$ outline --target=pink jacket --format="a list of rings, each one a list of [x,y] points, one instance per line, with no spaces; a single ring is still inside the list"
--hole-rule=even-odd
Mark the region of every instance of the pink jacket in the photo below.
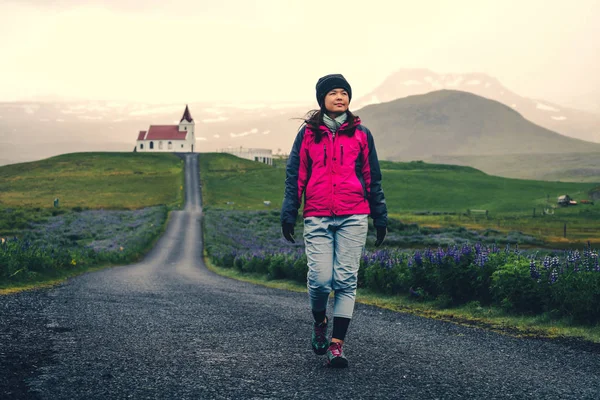
[[[322,133],[321,140],[317,143],[313,128],[305,125],[298,133],[288,160],[286,171],[286,188],[281,217],[282,222],[294,223],[304,194],[304,217],[361,214],[370,214],[374,221],[375,226],[387,226],[387,211],[381,183],[381,175],[373,138],[368,128],[362,125],[359,118],[355,117],[354,121],[346,121],[334,135],[324,124],[318,128]]]

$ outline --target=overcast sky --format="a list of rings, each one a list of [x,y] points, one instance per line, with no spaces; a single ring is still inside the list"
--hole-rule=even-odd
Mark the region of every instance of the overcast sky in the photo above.
[[[600,0],[438,0],[383,1],[375,0],[230,0],[0,0],[0,102],[47,95],[96,99],[178,102],[209,100],[247,101],[252,100],[313,100],[315,80],[327,73],[343,73],[352,84],[355,97],[374,89],[389,74],[401,68],[427,68],[439,73],[485,72],[497,78],[506,86],[520,95],[558,100],[600,90]]]

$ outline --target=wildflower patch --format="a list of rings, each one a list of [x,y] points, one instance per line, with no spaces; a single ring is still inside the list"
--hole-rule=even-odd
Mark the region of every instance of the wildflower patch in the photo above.
[[[497,305],[509,312],[531,314],[548,313],[552,316],[571,318],[575,323],[594,324],[600,321],[600,268],[597,251],[589,243],[583,251],[571,250],[523,251],[517,244],[501,246],[479,242],[471,243],[464,239],[453,243],[418,249],[407,249],[394,245],[379,249],[367,248],[362,257],[358,276],[359,286],[390,295],[405,295],[418,301],[423,299],[436,300],[441,305],[459,305],[474,302],[483,305]],[[292,245],[282,239],[278,212],[252,212],[208,210],[204,218],[206,250],[213,263],[226,268],[234,268],[244,272],[262,273],[273,279],[291,279],[302,283],[306,282],[307,265],[302,240],[302,226],[296,226],[296,244]],[[398,227],[391,223],[392,235]]]

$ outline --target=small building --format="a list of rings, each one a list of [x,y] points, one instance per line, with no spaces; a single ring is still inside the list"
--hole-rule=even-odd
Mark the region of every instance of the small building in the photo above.
[[[558,197],[557,204],[562,206],[577,205],[577,202],[572,199],[569,195],[563,195]]]
[[[147,131],[140,131],[137,138],[135,152],[194,152],[195,138],[195,124],[187,104],[179,125],[151,125]]]
[[[238,157],[254,161],[263,163],[269,165],[273,165],[273,158],[271,149],[252,148],[246,148],[240,147],[238,148],[233,148],[219,149],[218,152],[227,153],[231,154]]]

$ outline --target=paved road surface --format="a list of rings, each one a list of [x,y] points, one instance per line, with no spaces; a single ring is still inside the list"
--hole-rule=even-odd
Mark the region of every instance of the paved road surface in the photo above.
[[[355,316],[348,335],[346,350],[351,366],[345,370],[332,370],[324,367],[323,358],[313,355],[309,343],[311,318],[306,295],[261,287],[220,277],[208,271],[202,262],[201,205],[199,193],[197,155],[186,155],[186,205],[184,210],[174,212],[165,235],[143,262],[84,275],[55,288],[0,297],[0,398],[63,399],[264,399],[330,399],[334,398],[369,399],[600,399],[600,356],[597,349],[539,340],[519,339],[357,304]]]

